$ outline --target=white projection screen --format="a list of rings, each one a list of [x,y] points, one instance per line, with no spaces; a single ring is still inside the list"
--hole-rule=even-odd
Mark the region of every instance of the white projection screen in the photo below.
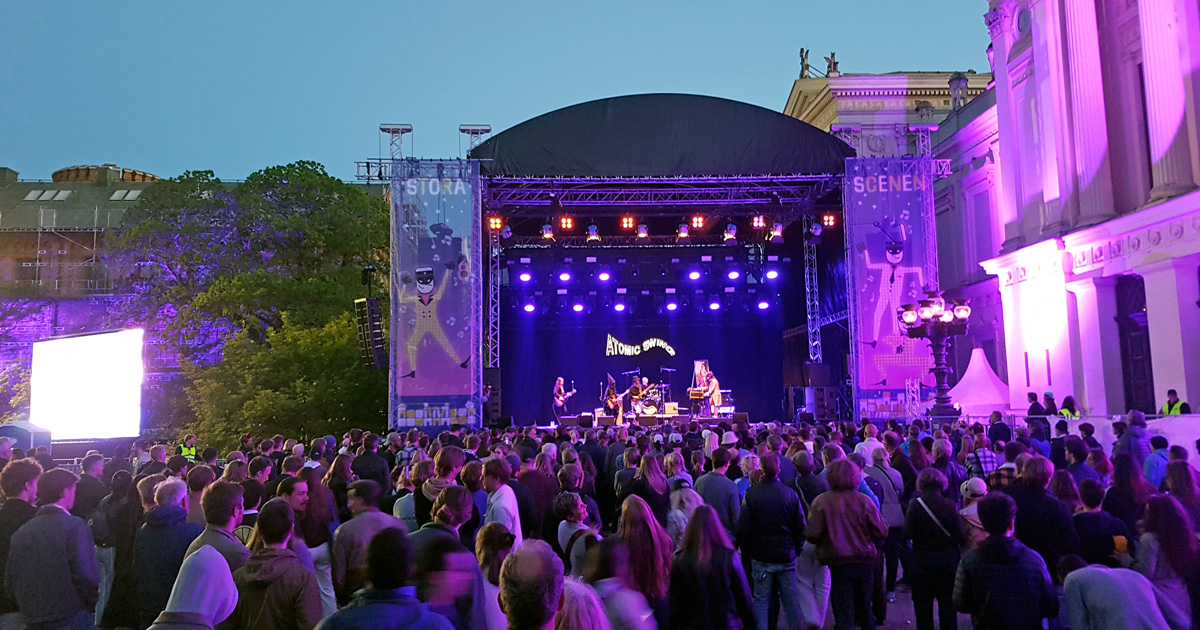
[[[51,339],[33,343],[30,422],[50,431],[52,441],[85,440],[136,437],[140,435],[141,406],[143,330],[133,329]]]

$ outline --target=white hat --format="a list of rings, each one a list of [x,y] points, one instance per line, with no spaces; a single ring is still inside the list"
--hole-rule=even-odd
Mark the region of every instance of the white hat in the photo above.
[[[682,435],[678,433],[672,433],[669,438],[671,443],[682,443]]]
[[[653,441],[660,444],[663,442],[663,438],[662,434],[655,434],[653,437]]]
[[[712,431],[706,428],[706,429],[702,430],[701,434],[702,438],[707,439],[707,438],[711,433],[712,435]]]
[[[721,442],[722,445],[732,445],[737,444],[739,439],[736,433],[732,431],[724,432]]]

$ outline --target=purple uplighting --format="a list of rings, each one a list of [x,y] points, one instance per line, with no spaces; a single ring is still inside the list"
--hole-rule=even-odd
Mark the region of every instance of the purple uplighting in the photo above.
[[[621,312],[625,311],[625,307],[626,308],[624,303],[615,303],[614,308],[617,312]]]
[[[710,310],[719,310],[721,306],[719,302],[713,301],[715,302],[711,302],[708,306]]]
[[[572,310],[575,312],[581,312],[584,310],[584,306],[578,303],[573,305]]]
[[[602,272],[598,274],[598,279],[601,281],[608,281],[611,279],[611,275],[607,272]]]
[[[669,311],[673,311],[677,310],[678,306],[675,302],[671,302],[666,305],[666,309]]]
[[[779,272],[775,270],[770,270],[766,272],[766,278],[769,279],[775,279],[779,276]]]
[[[736,270],[731,270],[727,275],[730,280],[735,280],[739,278],[740,277],[740,273]]]
[[[572,278],[571,277],[570,273],[566,272],[563,272],[559,274],[559,279],[564,282],[568,281]]]
[[[535,308],[534,304],[529,303],[531,304],[525,304],[523,308],[525,312],[530,313],[534,312]]]
[[[700,272],[696,271],[693,271],[688,274],[689,279],[694,280],[698,280],[701,276]]]
[[[769,308],[769,303],[765,301],[760,301],[757,305],[758,309],[761,310],[765,310]]]
[[[532,277],[530,273],[526,272],[522,272],[518,277],[520,281],[525,282],[529,282]]]

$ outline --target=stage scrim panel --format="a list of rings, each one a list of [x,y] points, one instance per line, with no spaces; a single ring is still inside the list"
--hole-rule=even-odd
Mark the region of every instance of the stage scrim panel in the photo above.
[[[462,160],[405,160],[393,161],[391,187],[392,220],[390,402],[389,420],[391,428],[463,424],[477,426],[480,420],[479,392],[482,375],[480,356],[481,288],[480,247],[480,193],[478,161]]]

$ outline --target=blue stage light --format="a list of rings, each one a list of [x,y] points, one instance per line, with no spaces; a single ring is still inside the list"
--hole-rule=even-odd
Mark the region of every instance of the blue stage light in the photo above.
[[[614,308],[617,312],[621,312],[625,311],[626,307],[624,303],[619,302],[614,305]]]
[[[667,303],[666,308],[669,311],[673,311],[677,310],[678,306],[675,302],[674,302]]]
[[[528,313],[532,313],[535,309],[535,305],[531,303],[529,303],[524,305],[524,311]]]
[[[610,273],[606,272],[600,272],[597,276],[599,280],[604,282],[609,281],[611,277]]]
[[[584,310],[584,306],[581,304],[577,303],[573,305],[572,310],[575,312],[581,312]]]
[[[769,303],[765,301],[760,301],[757,306],[759,310],[765,310],[769,308]]]
[[[689,279],[694,280],[698,280],[701,276],[700,272],[696,271],[691,271],[688,275]]]
[[[709,303],[709,309],[714,311],[718,310],[722,307],[721,306],[719,302],[714,301]]]
[[[766,272],[766,278],[769,279],[775,279],[779,276],[779,272],[776,270],[770,270]]]
[[[529,282],[532,278],[531,274],[527,272],[523,272],[518,276],[520,281],[525,282]]]
[[[563,272],[559,274],[559,279],[564,282],[569,281],[571,278],[571,274],[567,272]]]

